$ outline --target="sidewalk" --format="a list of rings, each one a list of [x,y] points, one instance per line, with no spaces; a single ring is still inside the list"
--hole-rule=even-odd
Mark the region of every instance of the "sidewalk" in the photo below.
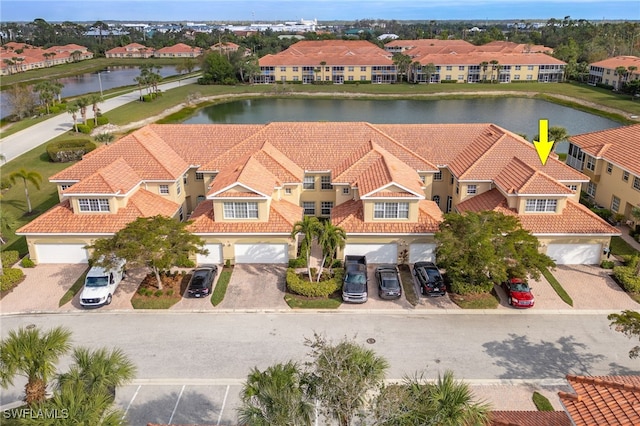
[[[73,125],[71,115],[67,113],[62,113],[14,134],[8,136],[0,140],[0,151],[5,157],[5,163],[10,161],[23,154],[59,136],[72,129]],[[102,113],[109,111],[131,102],[138,100],[139,96],[139,90],[134,88],[131,92],[108,99],[99,104],[99,108]],[[163,91],[169,90],[183,85],[196,83],[198,76],[159,85],[159,89]]]

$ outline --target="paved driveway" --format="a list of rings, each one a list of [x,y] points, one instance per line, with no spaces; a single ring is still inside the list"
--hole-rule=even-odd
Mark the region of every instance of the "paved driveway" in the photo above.
[[[288,309],[288,306],[284,300],[286,281],[286,266],[273,264],[236,264],[234,268],[224,300],[218,307],[225,309]]]

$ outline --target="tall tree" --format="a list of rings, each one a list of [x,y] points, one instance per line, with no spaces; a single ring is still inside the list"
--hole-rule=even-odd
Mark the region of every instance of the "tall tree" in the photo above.
[[[80,108],[79,107],[76,103],[71,103],[67,105],[67,112],[72,116],[73,124],[74,129],[76,133],[78,132],[77,121],[77,112],[78,114]]]
[[[318,274],[317,281],[320,282],[323,269],[326,263],[332,265],[333,261],[336,257],[338,248],[344,248],[347,237],[346,233],[343,228],[334,225],[328,220],[318,226],[316,231],[318,242],[322,250],[323,255]]]
[[[91,104],[88,97],[80,97],[75,100],[74,103],[78,108],[81,116],[82,118],[83,124],[87,125],[87,109],[90,104],[91,106]]]
[[[38,191],[40,188],[40,184],[42,181],[42,176],[38,172],[34,171],[29,171],[23,168],[19,170],[10,174],[9,177],[10,181],[13,183],[21,179],[23,181],[26,200],[27,201],[28,213],[32,213],[32,208],[29,195],[28,186],[28,181],[35,186]]]
[[[320,224],[317,218],[313,216],[304,216],[303,220],[296,222],[293,227],[290,237],[294,240],[298,234],[302,234],[303,236],[302,242],[300,246],[300,255],[304,254],[306,257],[309,280],[312,281],[310,262],[311,246],[317,235]]]
[[[25,387],[25,400],[29,406],[45,400],[47,384],[55,375],[57,361],[70,350],[70,331],[60,327],[58,327],[43,333],[37,328],[30,329],[24,328],[10,331],[7,337],[0,342],[0,386],[5,389],[12,385],[16,376],[21,375],[27,377],[27,383]]]
[[[381,388],[389,363],[385,358],[377,356],[374,351],[345,339],[334,344],[315,333],[314,339],[305,342],[311,349],[310,355],[312,360],[309,364],[312,376],[313,394],[320,402],[326,414],[330,417],[336,419],[341,426],[347,426],[351,424],[357,414],[367,403],[370,393]]]
[[[49,114],[50,110],[50,105],[53,101],[55,99],[55,95],[53,91],[53,87],[51,81],[45,80],[35,85],[34,89],[38,94],[42,104],[45,105],[47,114]]]
[[[453,292],[461,294],[490,292],[495,283],[500,283],[510,277],[528,277],[539,278],[541,269],[555,266],[554,261],[538,251],[539,244],[538,239],[522,227],[517,217],[491,211],[481,212],[467,212],[463,214],[451,213],[444,215],[444,220],[440,225],[440,230],[436,233],[438,266],[447,270],[448,277],[452,283]]]
[[[428,85],[431,81],[431,79],[432,75],[436,73],[437,69],[437,68],[434,63],[429,62],[431,63],[429,63],[422,67],[422,71],[425,76],[426,76],[426,81]]]
[[[452,371],[446,371],[443,377],[439,375],[436,383],[427,383],[423,380],[416,377],[412,378],[405,378],[404,383],[387,386],[381,391],[376,400],[374,415],[379,425],[386,426],[439,425],[446,426],[456,426],[461,425],[470,426],[489,424],[489,414],[490,406],[482,402],[474,402],[472,392],[466,383],[455,380]]]
[[[297,364],[290,361],[283,364],[276,364],[263,371],[253,368],[242,388],[240,395],[243,404],[237,409],[239,424],[251,426],[272,426],[311,425],[315,409],[313,402],[309,395],[309,386],[307,374],[302,371]]]
[[[404,81],[402,77],[407,75],[409,67],[412,62],[411,56],[401,53],[394,53],[392,57],[393,62],[397,70],[400,77],[400,82]]]
[[[94,125],[97,126],[98,124],[98,117],[99,109],[98,104],[102,102],[103,100],[101,96],[97,94],[93,94],[87,97],[87,103],[91,105],[94,117]]]
[[[126,260],[129,265],[149,267],[157,279],[158,289],[162,289],[162,282],[159,273],[174,266],[179,259],[197,253],[208,255],[208,250],[202,248],[204,241],[199,237],[186,230],[187,222],[181,222],[176,219],[158,215],[149,218],[142,217],[138,218],[116,233],[112,238],[104,239],[97,239],[89,248],[93,249],[92,258],[94,264],[104,266],[113,261],[114,257]]]
[[[233,67],[225,55],[220,54],[217,50],[207,54],[203,58],[202,67],[203,75],[201,79],[200,79],[203,84],[227,84],[235,82],[235,73]]]
[[[640,312],[630,310],[626,310],[619,314],[611,314],[607,317],[611,322],[609,326],[622,333],[629,338],[640,338]],[[631,359],[640,357],[640,344],[632,348],[629,352],[629,356]]]

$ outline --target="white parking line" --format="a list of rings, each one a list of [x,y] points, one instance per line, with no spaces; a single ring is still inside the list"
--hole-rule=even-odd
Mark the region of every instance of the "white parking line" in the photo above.
[[[219,426],[220,424],[223,412],[226,402],[230,387],[228,384],[226,390],[224,397],[220,411],[216,426]]]
[[[180,400],[186,386],[187,385],[183,385],[182,387],[179,395],[172,413],[170,418],[168,422],[168,424],[171,424],[176,411]]]
[[[130,408],[138,393],[141,388],[141,384],[140,386],[139,384],[135,392],[125,410],[123,414],[122,418],[123,420],[126,416]]]

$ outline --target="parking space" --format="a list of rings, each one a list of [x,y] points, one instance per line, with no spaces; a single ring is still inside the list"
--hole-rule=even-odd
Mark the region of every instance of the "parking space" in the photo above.
[[[341,310],[346,310],[353,309],[357,310],[368,309],[408,309],[412,307],[410,303],[406,299],[404,294],[398,299],[390,300],[380,299],[378,292],[378,284],[375,275],[375,270],[378,264],[368,264],[367,269],[368,287],[367,285],[368,299],[366,303],[344,303],[338,308]]]
[[[208,311],[216,309],[211,302],[211,295],[204,297],[197,298],[193,297],[187,297],[187,292],[188,288],[186,288],[184,293],[182,299],[170,308],[172,310],[182,310],[199,311],[197,310]],[[217,265],[218,271],[214,279],[212,289],[215,289],[219,279],[222,269],[222,265]],[[193,270],[191,269],[186,271],[187,274],[191,274]]]
[[[273,264],[237,264],[234,268],[224,300],[219,306],[225,309],[288,309],[288,306],[284,300],[286,281],[286,266]]]

